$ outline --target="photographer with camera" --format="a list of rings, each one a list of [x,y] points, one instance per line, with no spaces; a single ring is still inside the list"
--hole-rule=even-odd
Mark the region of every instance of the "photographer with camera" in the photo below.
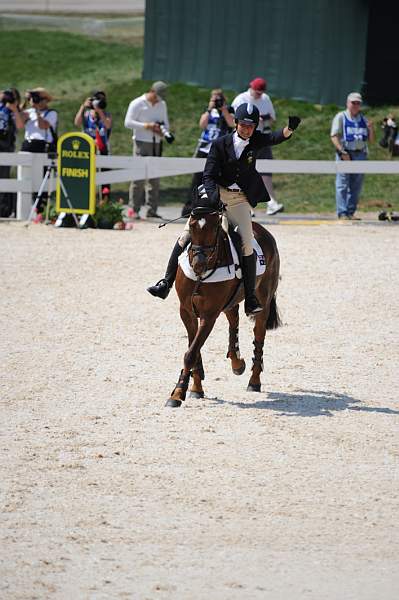
[[[112,127],[112,117],[110,113],[105,110],[107,106],[107,100],[105,92],[97,90],[93,92],[91,96],[86,99],[77,112],[74,120],[74,124],[79,127],[81,126],[84,133],[85,133],[95,140],[98,155],[110,155],[109,141]],[[110,195],[110,185],[105,183],[102,187],[102,196],[106,197]]]
[[[19,107],[20,95],[16,88],[10,88],[0,92],[0,152],[15,152],[16,130],[24,128],[24,122],[21,116]],[[7,192],[3,193],[0,192],[0,217],[9,217],[16,213],[16,194]],[[11,167],[6,165],[0,165],[0,179],[9,179]]]
[[[21,147],[22,151],[34,153],[55,153],[57,150],[57,134],[58,114],[56,110],[49,108],[48,104],[54,99],[44,87],[38,87],[26,92],[25,97],[25,106],[28,102],[30,107],[23,110],[21,114],[25,128],[25,138]],[[44,191],[36,208],[38,214],[42,211],[42,206],[47,201],[48,193]],[[47,170],[44,168],[43,176]],[[32,199],[35,200],[35,194]]]
[[[250,82],[248,90],[239,94],[233,101],[232,105],[235,110],[243,103],[251,103],[255,105],[260,113],[259,123],[257,130],[263,133],[270,133],[272,130],[272,126],[276,120],[276,114],[271,100],[269,96],[266,92],[267,84],[266,80],[260,77],[257,77]],[[262,173],[263,182],[268,192],[270,199],[265,213],[270,216],[278,213],[284,210],[284,206],[276,201],[272,181],[272,173]],[[258,151],[257,156],[258,159],[273,159],[271,147],[266,147]]]
[[[22,111],[22,116],[25,126],[25,138],[21,148],[22,151],[37,153],[56,152],[57,140],[57,136],[56,132],[58,120],[58,113],[53,109],[49,108],[48,104],[54,99],[45,88],[38,87],[26,92],[26,101],[29,102],[30,107]]]
[[[221,136],[230,132],[235,126],[233,107],[227,105],[226,98],[221,88],[216,88],[211,91],[210,99],[207,109],[202,113],[199,121],[199,125],[202,130],[194,156],[194,158],[207,158],[212,142]],[[196,194],[198,187],[202,182],[202,172],[198,172],[193,175],[189,197],[181,212],[183,217],[188,215],[191,211],[192,201]]]
[[[134,99],[129,105],[125,118],[125,127],[133,130],[133,156],[161,156],[163,139],[172,144],[174,137],[170,132],[167,106],[165,98],[168,85],[161,81],[156,81],[151,87],[149,91]],[[129,193],[129,204],[133,204],[137,219],[141,219],[139,213],[141,206],[146,203],[146,193],[144,181],[131,182]],[[157,213],[159,200],[159,179],[150,179],[147,191],[148,196],[147,200],[148,204],[147,218],[163,218]]]

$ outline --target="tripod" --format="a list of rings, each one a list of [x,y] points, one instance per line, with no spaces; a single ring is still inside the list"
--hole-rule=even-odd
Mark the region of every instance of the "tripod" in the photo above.
[[[52,186],[53,181],[57,174],[57,164],[56,166],[57,153],[53,152],[49,152],[48,157],[51,161],[50,165],[47,165],[43,179],[41,183],[34,203],[31,209],[28,219],[28,223],[32,221],[33,215],[42,199],[47,184],[48,184],[46,210],[46,223],[48,220],[49,206],[49,200],[52,190],[53,184]],[[59,176],[59,180],[62,191],[70,209],[74,210],[62,180]],[[79,222],[74,212],[72,214],[76,225],[78,228]]]

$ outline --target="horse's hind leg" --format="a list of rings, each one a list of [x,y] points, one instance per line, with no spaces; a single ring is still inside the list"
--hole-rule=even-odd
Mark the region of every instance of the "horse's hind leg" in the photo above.
[[[247,387],[247,391],[256,392],[261,392],[261,383],[260,376],[263,369],[263,351],[265,335],[266,335],[267,317],[265,309],[256,317],[254,329],[254,339],[253,343],[254,347],[252,373]]]
[[[233,373],[240,376],[245,370],[246,365],[244,359],[241,359],[240,355],[239,346],[239,304],[224,312],[229,322],[229,342],[227,356],[225,357],[230,358]]]

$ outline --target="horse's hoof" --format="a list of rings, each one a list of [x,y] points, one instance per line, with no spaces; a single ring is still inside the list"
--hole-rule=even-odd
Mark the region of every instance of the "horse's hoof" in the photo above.
[[[242,360],[242,364],[240,368],[238,369],[232,369],[234,374],[239,376],[243,374],[246,368],[246,364],[244,360]]]
[[[247,389],[248,392],[260,392],[261,390],[261,384],[248,384]]]
[[[204,398],[204,393],[202,390],[201,392],[195,391],[190,391],[189,396],[191,398],[197,399],[201,399]]]
[[[182,401],[170,398],[169,398],[166,403],[165,406],[168,407],[177,408],[175,407],[180,407],[182,403]]]

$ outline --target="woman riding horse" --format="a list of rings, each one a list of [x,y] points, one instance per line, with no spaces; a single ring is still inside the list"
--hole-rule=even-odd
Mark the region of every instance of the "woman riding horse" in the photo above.
[[[255,293],[256,271],[256,259],[252,244],[253,236],[251,216],[251,207],[255,208],[258,202],[271,200],[260,175],[255,168],[257,151],[263,147],[278,144],[291,137],[300,122],[300,117],[289,116],[288,126],[275,132],[263,133],[256,130],[259,120],[259,111],[253,104],[242,104],[237,109],[235,114],[236,130],[214,141],[207,159],[203,175],[203,180],[209,206],[218,209],[221,201],[225,206],[227,219],[241,234],[243,256],[242,263],[245,294],[245,313],[249,316],[254,316],[262,310]],[[148,288],[149,293],[163,299],[167,297],[176,277],[179,257],[189,240],[189,226],[187,222],[183,233],[176,242],[169,260],[165,276],[156,284]]]

